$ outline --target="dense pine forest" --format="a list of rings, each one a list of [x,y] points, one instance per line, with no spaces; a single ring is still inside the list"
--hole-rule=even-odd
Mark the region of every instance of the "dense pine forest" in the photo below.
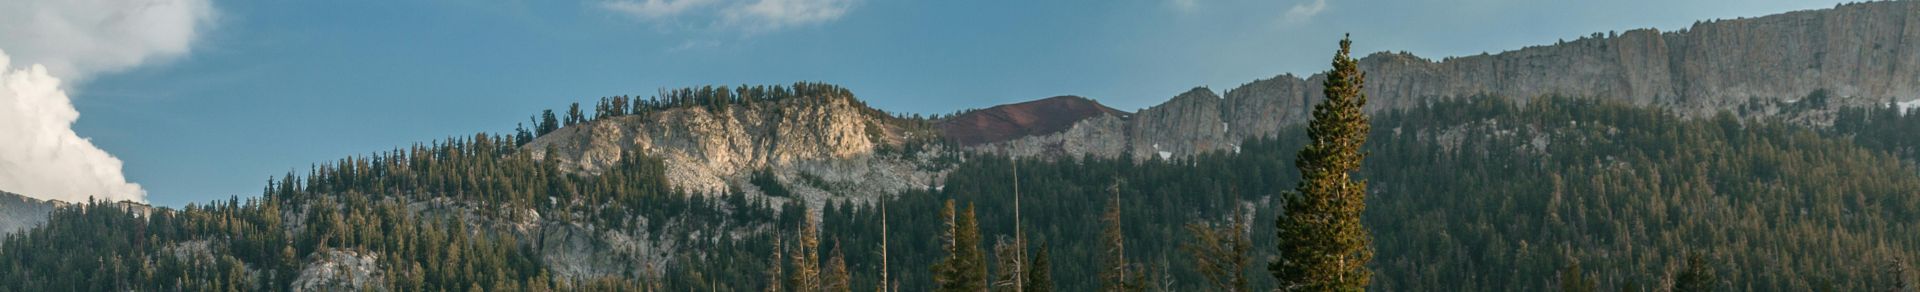
[[[1196,264],[1203,249],[1196,239],[1205,230],[1240,231],[1249,244],[1238,272],[1248,288],[1265,290],[1276,284],[1262,267],[1274,257],[1277,198],[1299,184],[1292,155],[1305,144],[1305,129],[1297,126],[1272,137],[1245,143],[1237,153],[1211,153],[1183,159],[1140,161],[1086,157],[1012,159],[985,155],[965,155],[941,188],[910,191],[874,204],[831,203],[808,215],[804,206],[739,194],[691,194],[667,187],[659,160],[635,155],[599,176],[564,173],[518,149],[517,138],[479,135],[329,163],[267,183],[261,196],[138,214],[108,203],[60,209],[48,224],[0,242],[0,290],[278,290],[292,286],[303,262],[340,254],[371,255],[388,286],[401,290],[566,290],[570,289],[763,290],[773,283],[789,287],[803,270],[842,287],[865,290],[886,285],[905,291],[931,290],[956,263],[984,278],[999,274],[1006,253],[971,251],[975,260],[950,262],[954,248],[988,250],[1013,239],[1014,167],[1018,172],[1029,289],[1084,291],[1102,287],[1183,291],[1220,289]],[[1729,115],[1688,119],[1653,108],[1587,99],[1547,97],[1520,103],[1496,96],[1442,101],[1375,115],[1361,175],[1370,185],[1365,218],[1375,248],[1371,288],[1387,290],[1541,290],[1580,288],[1654,291],[1706,274],[1719,289],[1880,291],[1911,283],[1920,238],[1911,235],[1920,219],[1920,178],[1909,156],[1916,143],[1888,134],[1917,120],[1887,109],[1850,109],[1827,131],[1777,121],[1736,119]],[[696,241],[670,265],[593,279],[561,279],[535,252],[543,242],[505,227],[532,218],[558,218],[616,228],[654,229],[659,237],[750,230],[738,236]],[[886,270],[893,284],[880,284],[882,207],[886,209]],[[972,215],[970,222],[950,223],[953,212]],[[971,239],[961,246],[942,246],[957,235]],[[1226,228],[1237,213],[1246,228]],[[1132,274],[1120,279],[1103,274],[1117,270]],[[810,224],[819,232],[799,232]]]

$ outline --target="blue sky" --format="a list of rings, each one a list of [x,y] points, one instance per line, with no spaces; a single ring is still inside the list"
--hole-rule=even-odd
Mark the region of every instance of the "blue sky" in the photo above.
[[[266,179],[335,159],[475,132],[507,132],[533,112],[612,95],[645,95],[661,88],[713,84],[779,84],[805,80],[842,84],[881,110],[938,113],[1067,94],[1087,96],[1127,111],[1151,105],[1198,85],[1220,90],[1283,73],[1310,74],[1324,69],[1340,33],[1352,33],[1357,51],[1407,51],[1429,58],[1496,52],[1602,32],[1651,27],[1674,31],[1698,20],[1762,15],[1834,6],[1830,1],[1608,1],[1520,0],[1410,1],[1349,0],[933,1],[821,0],[544,1],[364,0],[320,1],[213,1],[214,15],[184,55],[92,77],[68,89],[81,116],[73,130],[124,161],[127,179],[141,184],[154,204],[176,206],[234,196],[255,196]]]

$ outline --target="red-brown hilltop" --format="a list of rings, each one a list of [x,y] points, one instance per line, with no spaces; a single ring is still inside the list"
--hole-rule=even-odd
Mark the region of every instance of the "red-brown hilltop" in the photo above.
[[[985,109],[967,112],[940,121],[938,125],[943,134],[951,141],[963,145],[974,145],[1012,140],[1026,136],[1056,133],[1068,129],[1075,123],[1084,119],[1104,115],[1124,115],[1124,112],[1102,105],[1095,101],[1080,96],[1057,96],[1049,98],[1013,104],[1000,105]]]

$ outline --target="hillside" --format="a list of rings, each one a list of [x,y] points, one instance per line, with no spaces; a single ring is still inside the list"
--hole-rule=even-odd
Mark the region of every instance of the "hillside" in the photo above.
[[[131,203],[99,203],[60,207],[0,192],[0,231],[35,226],[0,238],[0,291],[125,290],[587,290],[748,291],[784,282],[774,272],[840,263],[853,287],[878,286],[882,267],[904,292],[932,290],[932,263],[941,257],[942,208],[950,201],[978,215],[984,249],[1012,234],[1015,193],[1034,246],[1050,252],[1052,277],[1061,291],[1093,291],[1108,251],[1101,246],[1102,204],[1119,204],[1125,257],[1140,263],[1135,271],[1175,292],[1208,289],[1181,244],[1198,241],[1183,225],[1216,223],[1242,210],[1252,219],[1251,287],[1273,288],[1260,264],[1274,258],[1276,198],[1299,183],[1293,155],[1306,143],[1305,112],[1319,96],[1320,76],[1282,75],[1225,91],[1195,88],[1137,112],[1118,111],[1083,97],[1061,96],[928,119],[871,109],[849,89],[824,83],[674,89],[647,98],[607,97],[596,104],[542,113],[513,135],[479,133],[329,162],[267,182],[260,195],[158,210]],[[1920,119],[1885,103],[1919,99],[1920,18],[1917,2],[1874,2],[1746,19],[1702,22],[1683,32],[1637,30],[1500,53],[1432,61],[1401,53],[1377,53],[1362,59],[1374,116],[1362,177],[1370,185],[1365,222],[1375,238],[1374,289],[1464,291],[1553,290],[1577,275],[1606,290],[1662,290],[1676,282],[1690,255],[1705,259],[1723,287],[1739,290],[1882,291],[1911,281],[1920,238],[1909,235],[1920,220],[1920,137]]]
[[[941,120],[938,124],[942,134],[950,141],[964,146],[968,146],[1006,141],[1028,136],[1052,134],[1067,130],[1072,125],[1085,119],[1103,116],[1124,116],[1122,112],[1086,98],[1077,96],[1058,96],[1039,100],[995,106],[986,109],[966,112]]]

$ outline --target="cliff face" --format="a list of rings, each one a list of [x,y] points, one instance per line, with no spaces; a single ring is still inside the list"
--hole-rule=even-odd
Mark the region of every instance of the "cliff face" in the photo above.
[[[1129,143],[1134,159],[1146,159],[1155,156],[1169,158],[1175,155],[1190,155],[1198,152],[1218,149],[1222,147],[1232,147],[1226,136],[1229,125],[1223,121],[1221,98],[1210,90],[1203,88],[1195,88],[1164,103],[1142,110],[1135,114],[1129,125]]]
[[[1689,115],[1709,114],[1759,102],[1790,103],[1817,90],[1829,90],[1842,105],[1920,100],[1920,1],[1852,3],[1831,9],[1793,12],[1755,18],[1700,22],[1685,30],[1672,32],[1643,29],[1593,35],[1571,41],[1499,53],[1431,60],[1404,53],[1375,53],[1362,58],[1359,66],[1367,75],[1368,111],[1418,106],[1423,100],[1493,95],[1523,99],[1551,95],[1620,99],[1639,104],[1661,105]],[[563,153],[554,157],[590,173],[616,161],[622,150],[638,150],[666,158],[677,173],[676,184],[698,190],[719,191],[746,171],[772,166],[784,181],[799,173],[786,166],[813,164],[821,173],[860,182],[883,178],[878,185],[892,190],[936,177],[920,173],[907,178],[877,173],[897,170],[912,160],[871,162],[876,144],[900,139],[898,130],[866,126],[878,117],[849,102],[815,105],[750,106],[716,112],[702,109],[675,109],[644,117],[625,117],[562,130],[534,142],[536,153],[550,146]],[[1143,159],[1181,157],[1211,151],[1230,151],[1243,140],[1276,133],[1280,128],[1307,120],[1312,105],[1322,98],[1323,74],[1303,77],[1288,74],[1259,80],[1226,91],[1223,97],[1200,87],[1160,104],[1129,115],[1078,97],[1059,97],[991,108],[944,120],[938,126],[945,137],[969,150],[1016,155],[1089,155]]]
[[[44,201],[6,192],[0,192],[0,236],[22,231],[38,226],[46,221],[50,213],[61,204],[51,201]]]
[[[784,184],[798,185],[802,177],[818,178],[817,183],[796,187],[806,200],[815,201],[837,195],[852,195],[863,199],[912,187],[926,187],[939,173],[921,170],[917,159],[879,155],[879,147],[901,143],[906,132],[889,124],[891,118],[860,105],[851,99],[793,99],[726,107],[718,110],[704,107],[677,107],[644,114],[603,118],[585,124],[566,127],[539,137],[527,145],[536,157],[556,161],[566,170],[596,174],[615,164],[629,151],[663,159],[668,169],[668,180],[677,187],[697,192],[718,193],[734,186],[751,193],[758,190],[745,180],[754,171],[768,169]]]
[[[1644,29],[1615,34],[1601,34],[1553,45],[1434,61],[1403,53],[1376,53],[1360,59],[1360,67],[1367,75],[1368,111],[1416,106],[1428,99],[1497,95],[1523,99],[1551,95],[1620,99],[1639,104],[1662,105],[1688,115],[1709,114],[1754,102],[1791,102],[1820,89],[1831,90],[1837,102],[1851,104],[1920,100],[1920,1],[1854,3],[1831,9],[1795,12],[1754,18],[1701,22],[1684,31],[1666,32]],[[1141,112],[1130,122],[1130,156],[1143,159],[1167,151],[1173,157],[1208,151],[1224,151],[1243,140],[1275,133],[1280,127],[1308,120],[1311,106],[1322,98],[1323,74],[1306,77],[1283,75],[1253,82],[1228,90],[1218,103],[1192,97],[1213,94],[1193,91]],[[1217,121],[1227,123],[1223,135]],[[1207,117],[1210,107],[1219,109]]]
[[[1667,105],[1689,113],[1707,113],[1736,106],[1751,99],[1776,100],[1795,99],[1819,89],[1831,89],[1837,96],[1879,101],[1920,99],[1920,1],[1856,3],[1825,10],[1801,11],[1762,17],[1697,23],[1688,30],[1662,33],[1651,29],[1632,30],[1618,35],[1596,35],[1551,46],[1538,46],[1498,54],[1453,58],[1435,62],[1404,54],[1375,54],[1362,59],[1375,109],[1414,105],[1422,97],[1463,97],[1482,93],[1522,98],[1554,94],[1623,99],[1645,104]],[[1280,94],[1255,94],[1247,97],[1288,100],[1305,93],[1317,100],[1322,76],[1316,75],[1297,91]]]

